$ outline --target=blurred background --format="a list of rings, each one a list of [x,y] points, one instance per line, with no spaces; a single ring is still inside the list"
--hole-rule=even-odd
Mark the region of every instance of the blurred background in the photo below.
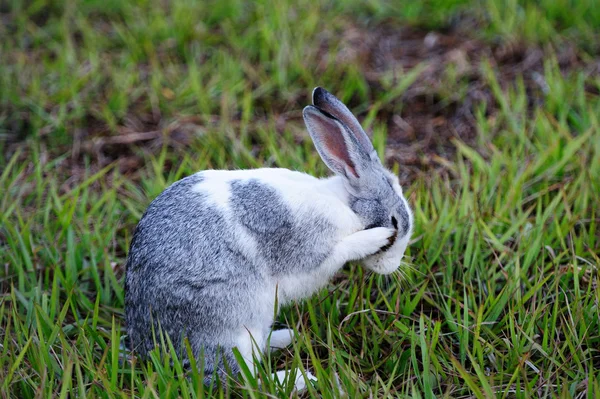
[[[55,396],[74,388],[82,395],[186,395],[202,384],[178,378],[170,367],[119,368],[117,346],[122,326],[124,263],[132,232],[148,203],[170,183],[199,169],[218,168],[285,167],[323,176],[327,174],[304,128],[301,113],[316,85],[324,87],[348,104],[368,131],[383,160],[399,176],[415,212],[416,228],[403,283],[369,275],[355,265],[343,270],[328,290],[282,314],[281,322],[292,320],[304,334],[299,349],[272,359],[274,369],[301,360],[331,385],[336,373],[349,396],[489,396],[600,395],[598,252],[598,217],[600,185],[600,8],[595,0],[516,0],[332,1],[52,0],[0,0],[0,338],[0,382],[8,397]]]
[[[564,74],[577,69],[598,76],[600,9],[593,1],[435,0],[409,2],[375,1],[304,2],[184,1],[87,1],[7,1],[2,8],[2,43],[0,131],[5,162],[29,141],[41,144],[40,155],[51,158],[71,152],[57,167],[77,180],[77,175],[117,162],[120,172],[135,175],[146,162],[142,152],[157,154],[161,148],[197,159],[198,139],[214,133],[259,165],[277,164],[264,139],[284,145],[285,134],[306,141],[299,111],[309,102],[312,87],[322,85],[348,103],[370,129],[383,129],[387,135],[386,160],[403,165],[403,178],[436,166],[436,156],[447,157],[452,151],[451,137],[471,143],[476,138],[477,114],[492,121],[502,107],[493,96],[494,89],[524,88],[528,109],[541,105],[551,89],[544,76],[545,69]]]

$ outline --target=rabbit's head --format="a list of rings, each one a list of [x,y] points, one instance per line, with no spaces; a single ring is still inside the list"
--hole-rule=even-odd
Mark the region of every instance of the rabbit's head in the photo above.
[[[383,166],[369,138],[358,121],[343,103],[324,89],[318,87],[313,90],[313,106],[306,106],[303,112],[304,119],[309,132],[322,159],[332,171],[343,178],[344,185],[348,193],[349,205],[362,221],[365,229],[377,227],[386,227],[395,229],[396,233],[390,244],[377,253],[364,260],[365,266],[378,273],[387,274],[397,270],[409,240],[412,229],[412,215],[396,176]]]

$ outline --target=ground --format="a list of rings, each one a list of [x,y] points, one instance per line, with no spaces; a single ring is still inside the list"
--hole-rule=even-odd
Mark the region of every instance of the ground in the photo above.
[[[64,1],[9,2],[0,6],[0,263],[0,392],[3,397],[116,397],[174,397],[292,395],[292,385],[276,386],[269,373],[299,365],[320,377],[317,385],[298,395],[305,397],[338,397],[338,383],[349,397],[600,397],[600,289],[598,285],[600,185],[600,8],[591,0],[430,0],[403,4],[382,0],[315,3],[306,0],[271,2],[163,0],[70,2]],[[277,323],[295,328],[299,339],[295,346],[267,357],[258,381],[224,383],[205,388],[198,373],[183,373],[178,363],[156,357],[147,362],[120,362],[119,345],[123,332],[123,266],[133,230],[147,205],[171,182],[200,169],[281,166],[323,176],[327,174],[302,124],[301,112],[318,84],[347,102],[371,134],[382,159],[399,176],[415,215],[415,230],[403,273],[387,278],[368,273],[358,264],[347,265],[327,288],[309,300],[283,310]]]

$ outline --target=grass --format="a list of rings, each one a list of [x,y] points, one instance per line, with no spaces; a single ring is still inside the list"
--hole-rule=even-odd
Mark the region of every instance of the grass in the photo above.
[[[123,267],[132,231],[148,203],[173,181],[201,169],[279,166],[321,175],[327,174],[298,118],[313,86],[320,84],[350,103],[374,133],[374,142],[383,157],[390,129],[380,115],[397,112],[408,86],[418,84],[423,68],[372,73],[360,56],[348,56],[347,31],[369,32],[381,24],[397,27],[409,24],[431,29],[447,29],[463,13],[478,24],[471,34],[482,41],[522,41],[543,46],[575,45],[582,59],[595,58],[600,14],[592,1],[432,0],[404,7],[380,0],[315,4],[311,2],[172,1],[90,2],[9,2],[0,9],[0,201],[0,389],[2,397],[264,397],[291,397],[292,385],[278,386],[269,376],[272,371],[297,365],[318,375],[319,383],[301,395],[305,397],[338,397],[337,384],[350,397],[600,397],[600,233],[600,77],[584,68],[561,71],[551,51],[544,60],[543,78],[547,92],[542,102],[533,102],[522,78],[507,86],[493,65],[483,62],[478,73],[494,101],[477,103],[472,110],[477,136],[472,140],[453,138],[453,152],[436,157],[437,169],[424,169],[404,188],[415,213],[415,235],[408,252],[411,278],[401,281],[366,273],[359,265],[347,266],[323,292],[282,312],[278,321],[298,329],[298,342],[290,350],[267,355],[258,381],[228,382],[205,388],[198,373],[184,375],[178,362],[169,363],[169,354],[133,364],[119,361],[119,344],[123,334]],[[466,94],[450,67],[436,94],[442,99]],[[402,174],[405,166],[390,161],[395,171]]]

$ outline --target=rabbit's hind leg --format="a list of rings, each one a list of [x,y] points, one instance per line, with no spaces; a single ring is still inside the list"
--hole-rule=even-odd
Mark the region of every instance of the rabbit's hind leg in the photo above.
[[[297,369],[295,372],[295,379],[294,386],[296,391],[301,391],[307,388],[307,383],[317,382],[317,378],[311,373],[305,369],[306,379],[302,373]],[[282,370],[275,373],[274,374],[275,379],[279,381],[279,382],[283,384],[290,371],[286,370]]]
[[[272,331],[270,338],[269,345],[271,349],[282,349],[290,345],[295,339],[293,329],[281,329]],[[301,391],[307,388],[307,381],[312,382],[316,382],[317,378],[307,370],[305,371],[306,379],[299,369],[295,369],[295,377],[294,386],[296,391]],[[287,370],[281,370],[274,373],[274,378],[282,383],[292,374]]]
[[[245,361],[252,374],[256,375],[255,361],[260,361],[261,351],[266,349],[267,337],[262,334],[260,330],[251,329],[247,329],[245,333],[239,336],[237,347]],[[270,349],[278,349],[285,348],[294,341],[293,329],[272,330],[269,345]],[[307,386],[303,373],[296,369],[294,385],[296,391],[303,391]],[[274,373],[273,377],[281,383],[283,383],[290,372],[286,370],[282,370]],[[310,381],[317,381],[316,376],[305,370],[306,378]]]

